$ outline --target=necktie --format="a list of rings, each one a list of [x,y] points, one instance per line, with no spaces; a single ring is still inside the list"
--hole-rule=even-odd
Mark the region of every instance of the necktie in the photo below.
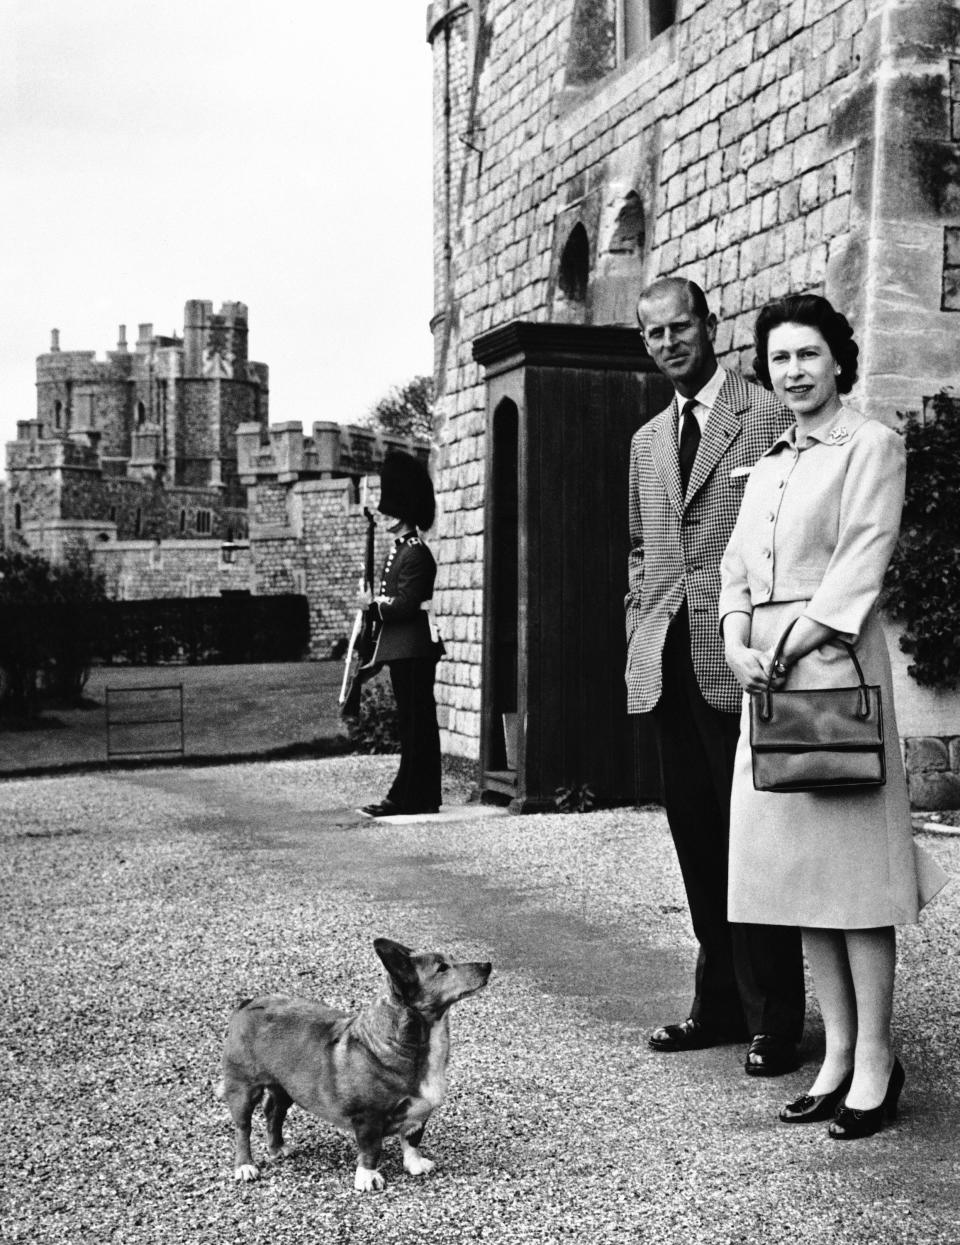
[[[684,403],[682,410],[682,426],[680,434],[678,458],[684,495],[696,456],[701,436],[699,423],[694,412],[697,405],[696,400],[690,399]]]

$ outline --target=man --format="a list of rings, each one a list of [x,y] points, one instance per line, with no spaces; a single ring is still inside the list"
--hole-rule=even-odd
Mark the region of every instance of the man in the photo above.
[[[714,351],[717,322],[697,284],[669,277],[655,282],[640,295],[637,314],[648,353],[676,390],[673,403],[635,433],[631,446],[629,508],[631,547],[626,605],[628,712],[651,714],[661,760],[664,801],[699,946],[693,1005],[687,1020],[655,1029],[649,1044],[658,1051],[684,1051],[750,1038],[744,1069],[751,1075],[778,1075],[795,1069],[803,1022],[804,996],[799,931],[786,927],[731,925],[726,919],[729,804],[742,692],[725,663],[718,621],[719,564],[734,524],[749,469],[793,419],[769,394],[718,365]]]

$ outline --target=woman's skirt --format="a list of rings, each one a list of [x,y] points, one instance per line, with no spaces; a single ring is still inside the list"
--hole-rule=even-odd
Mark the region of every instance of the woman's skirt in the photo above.
[[[950,880],[937,863],[914,843],[907,790],[894,708],[889,656],[879,618],[871,613],[855,648],[867,683],[881,686],[887,779],[883,786],[791,793],[760,792],[754,789],[749,734],[749,695],[744,697],[731,803],[728,915],[731,922],[845,929],[869,928],[917,922],[919,910]],[[832,641],[798,661],[789,671],[787,689],[853,686],[858,679],[845,647]],[[752,620],[751,647],[771,649],[788,623],[803,612],[805,601],[756,606]]]

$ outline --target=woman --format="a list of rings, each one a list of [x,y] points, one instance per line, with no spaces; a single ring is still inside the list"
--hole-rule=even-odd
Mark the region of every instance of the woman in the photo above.
[[[757,376],[791,410],[797,423],[754,465],[721,570],[720,613],[726,660],[747,694],[786,685],[792,688],[847,686],[855,676],[841,637],[854,645],[867,682],[882,686],[887,777],[885,786],[784,794],[757,791],[753,788],[748,715],[749,696],[745,694],[732,797],[728,917],[733,922],[799,925],[823,1016],[826,1044],[824,1061],[809,1091],[780,1112],[782,1122],[797,1123],[831,1119],[829,1135],[843,1141],[870,1135],[895,1113],[905,1074],[893,1051],[891,1034],[896,924],[916,922],[921,907],[945,884],[946,874],[915,848],[893,704],[889,658],[875,605],[896,542],[904,491],[905,452],[901,438],[886,426],[844,407],[840,399],[856,381],[858,351],[848,321],[820,296],[799,294],[766,304],[756,320]],[[779,664],[772,664],[777,640],[794,619]]]
[[[441,760],[434,688],[435,666],[444,649],[428,611],[436,574],[436,562],[419,533],[433,525],[435,510],[434,490],[426,468],[418,459],[399,450],[386,454],[381,473],[381,492],[378,508],[390,521],[387,528],[396,538],[384,566],[379,596],[361,593],[360,604],[364,608],[372,604],[380,624],[372,664],[388,664],[397,708],[401,749],[400,767],[386,798],[361,810],[374,817],[438,812],[441,801]]]

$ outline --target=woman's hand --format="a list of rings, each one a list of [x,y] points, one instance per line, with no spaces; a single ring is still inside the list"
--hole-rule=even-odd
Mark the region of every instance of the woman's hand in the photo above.
[[[771,680],[772,652],[764,652],[742,644],[726,646],[725,657],[727,664],[743,689],[749,693],[762,692],[769,686],[778,686],[783,680],[783,675],[774,676]]]
[[[762,654],[761,659],[765,665],[768,675],[768,684],[772,689],[777,690],[781,688],[786,680],[790,663],[784,660],[782,653],[780,659],[775,660],[776,648],[771,648]]]

